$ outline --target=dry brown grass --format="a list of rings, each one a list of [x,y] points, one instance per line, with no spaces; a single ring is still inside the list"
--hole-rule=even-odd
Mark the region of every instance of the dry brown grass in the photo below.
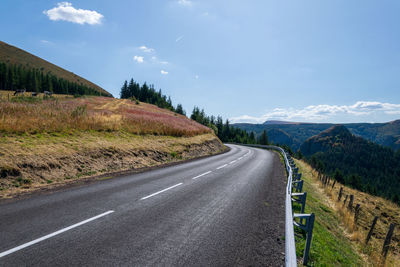
[[[138,105],[131,101],[104,97],[86,97],[77,99],[65,98],[61,98],[42,100],[33,103],[27,102],[15,102],[6,100],[0,101],[0,133],[7,134],[14,134],[29,133],[85,131],[89,130],[100,131],[125,131],[136,134],[149,134],[175,136],[193,136],[201,134],[210,133],[210,129],[179,114],[144,103]]]
[[[324,186],[318,178],[318,173],[314,170],[306,163],[302,161],[295,161],[303,170],[308,170],[316,190],[322,190],[327,197],[327,204],[341,217],[344,229],[349,239],[355,244],[359,251],[359,253],[368,257],[368,262],[375,266],[400,266],[400,207],[392,202],[385,199],[367,194],[343,185],[338,182],[332,190],[332,185]],[[395,223],[396,227],[392,239],[390,250],[386,262],[381,256],[381,252],[384,240],[386,236],[390,223]],[[354,201],[353,208],[356,204],[360,204],[361,208],[358,219],[357,224],[354,223],[354,212],[350,212],[347,207],[349,200],[347,198],[346,206],[343,205],[344,199],[346,195],[354,195]],[[376,225],[371,239],[367,245],[365,245],[365,240],[373,220],[374,216],[380,216]],[[343,189],[343,195],[341,201],[338,201],[338,194],[341,186]]]
[[[87,97],[77,98],[57,95],[51,99],[31,98],[8,98],[8,95],[0,100],[0,198],[9,197],[17,193],[65,183],[85,177],[119,171],[125,171],[154,166],[180,160],[217,153],[225,148],[209,128],[176,113],[148,104],[104,97]]]
[[[122,171],[130,171],[142,168],[155,166],[167,163],[218,153],[225,149],[216,136],[212,134],[199,135],[191,137],[180,137],[145,135],[137,135],[125,132],[79,132],[71,135],[47,134],[24,135],[20,136],[14,135],[0,138],[0,195],[0,199],[11,197],[18,193],[27,192],[45,187],[56,186],[71,182],[78,181],[82,178]],[[1,177],[5,172],[9,174],[5,177]]]

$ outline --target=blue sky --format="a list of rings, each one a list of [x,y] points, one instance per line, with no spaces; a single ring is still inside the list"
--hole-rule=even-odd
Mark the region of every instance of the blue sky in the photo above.
[[[269,119],[315,122],[381,122],[400,119],[400,1],[342,0],[328,1],[206,0],[136,0],[94,1],[84,0],[67,2],[40,0],[31,1],[13,0],[1,0],[0,5],[1,40],[21,48],[88,79],[117,96],[124,80],[133,77],[136,81],[152,83],[172,98],[174,104],[181,103],[189,115],[194,105],[204,108],[207,114],[221,115],[235,122],[262,122]]]

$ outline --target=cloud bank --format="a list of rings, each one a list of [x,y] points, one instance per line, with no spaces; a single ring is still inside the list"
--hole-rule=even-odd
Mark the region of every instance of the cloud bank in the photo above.
[[[42,12],[47,15],[50,20],[56,21],[61,20],[79,24],[84,24],[86,23],[91,25],[100,24],[103,17],[103,15],[95,11],[90,10],[78,9],[74,8],[71,3],[67,2],[61,2],[56,5],[58,6],[51,9]]]
[[[368,101],[359,101],[352,105],[311,105],[301,109],[285,108],[276,108],[259,117],[246,115],[230,118],[233,123],[239,123],[243,122],[250,123],[262,123],[268,120],[297,121],[304,122],[322,122],[331,120],[335,118],[342,118],[342,122],[351,121],[349,118],[366,118],[379,115],[400,115],[400,104],[396,104]]]

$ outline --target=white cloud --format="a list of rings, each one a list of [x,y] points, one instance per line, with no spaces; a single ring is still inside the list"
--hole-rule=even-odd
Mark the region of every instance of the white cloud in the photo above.
[[[42,12],[47,15],[49,19],[55,21],[62,20],[80,24],[84,24],[86,23],[92,25],[97,24],[101,24],[101,21],[104,16],[98,12],[90,10],[78,9],[74,8],[71,3],[67,2],[61,2],[56,5],[58,6],[51,9]]]
[[[167,71],[163,70],[161,70],[161,74],[163,75],[167,75],[169,73]]]
[[[44,40],[40,40],[41,43],[47,45],[53,45],[54,43],[50,41],[46,40],[42,39]]]
[[[400,104],[385,103],[369,101],[359,101],[352,105],[311,105],[301,109],[285,108],[276,108],[259,117],[244,115],[231,118],[230,120],[235,123],[243,122],[256,123],[262,123],[268,120],[298,121],[315,122],[321,122],[336,118],[340,118],[347,121],[352,121],[351,118],[361,118],[365,119],[370,118],[373,116],[392,115],[400,115]]]
[[[145,46],[141,46],[138,48],[144,52],[148,53],[152,53],[156,51],[152,48],[149,48]]]
[[[159,59],[155,56],[152,56],[151,59],[153,62],[153,63],[163,65],[167,65],[170,63],[167,61],[163,61]]]
[[[143,63],[144,61],[144,57],[140,56],[136,56],[136,54],[133,58],[133,60],[139,63]]]
[[[184,37],[185,36],[180,36],[174,41],[177,42],[181,41]]]
[[[199,79],[199,75],[195,75],[195,79]]]
[[[192,5],[192,1],[188,0],[178,0],[178,2],[180,5],[187,6],[191,6]]]

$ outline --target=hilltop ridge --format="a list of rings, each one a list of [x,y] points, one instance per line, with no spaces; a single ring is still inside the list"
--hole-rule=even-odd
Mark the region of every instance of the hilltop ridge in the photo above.
[[[41,70],[44,74],[49,73],[65,80],[86,86],[92,88],[97,91],[107,96],[112,96],[112,94],[107,91],[94,83],[89,81],[74,73],[64,69],[43,59],[28,52],[17,47],[8,44],[4,42],[0,41],[0,62],[12,65],[20,65],[26,68],[29,68]]]

